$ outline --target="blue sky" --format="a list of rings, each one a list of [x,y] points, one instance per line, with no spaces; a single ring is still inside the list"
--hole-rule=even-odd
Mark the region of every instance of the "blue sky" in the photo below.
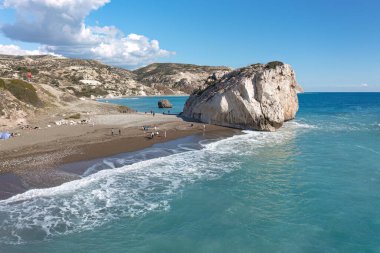
[[[73,6],[80,12],[72,13],[72,7],[55,6],[53,12],[50,5],[36,4],[37,0],[3,0],[5,8],[1,10],[0,21],[1,26],[0,45],[15,45],[24,50],[38,50],[47,51],[71,57],[95,58],[111,64],[132,68],[152,62],[176,62],[206,65],[223,65],[235,67],[241,67],[252,63],[279,60],[291,64],[296,71],[298,82],[308,91],[380,91],[380,1],[374,0],[355,1],[351,0],[310,1],[304,0],[261,1],[247,0],[117,0],[85,0],[87,6]],[[74,17],[69,25],[71,36],[56,34],[45,25],[65,23],[66,19],[55,20],[56,15],[39,22],[39,15],[55,12],[60,13],[67,12]],[[81,28],[75,22],[84,24],[92,33],[80,41],[73,39]],[[95,44],[87,45],[84,51],[84,42],[93,40]],[[20,1],[31,2],[29,6],[20,6]],[[29,24],[30,34],[21,27]],[[20,21],[21,15],[30,16],[26,20]],[[36,36],[32,35],[34,27],[42,28],[35,31]],[[40,2],[48,2],[54,0],[44,0]],[[99,30],[103,37],[98,37]],[[51,31],[46,36],[44,31]]]

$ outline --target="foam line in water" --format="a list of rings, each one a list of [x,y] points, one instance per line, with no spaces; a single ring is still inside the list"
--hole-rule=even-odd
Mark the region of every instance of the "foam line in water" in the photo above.
[[[241,157],[245,155],[252,156],[259,148],[284,143],[294,137],[296,133],[292,127],[286,127],[277,132],[269,133],[247,131],[243,134],[203,145],[203,149],[189,151],[143,161],[113,169],[99,171],[81,179],[65,183],[59,186],[47,189],[37,189],[28,191],[5,200],[0,201],[0,243],[11,243],[15,244],[48,239],[54,236],[81,231],[94,228],[115,219],[145,215],[153,211],[166,210],[170,209],[170,201],[187,185],[200,180],[210,180],[215,179],[228,172],[238,169],[241,162]]]
[[[358,145],[356,145],[358,148],[369,151],[376,154],[380,154],[380,152],[379,152],[375,150],[364,146]]]

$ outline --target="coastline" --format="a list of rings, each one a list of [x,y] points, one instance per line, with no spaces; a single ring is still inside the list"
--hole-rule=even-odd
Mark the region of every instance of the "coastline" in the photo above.
[[[127,96],[123,96],[108,98],[97,98],[93,101],[101,102],[105,103],[104,102],[99,100],[113,100],[127,98],[138,98],[155,97],[188,97],[191,95],[187,94],[174,94],[170,95],[139,95]]]
[[[187,122],[178,117],[167,115],[159,115],[155,117],[136,113],[125,115],[100,115],[92,120],[98,123],[94,126],[88,125],[62,126],[28,132],[24,131],[21,136],[0,143],[0,199],[4,199],[34,188],[44,188],[56,186],[66,182],[80,178],[80,168],[74,168],[80,164],[90,166],[91,162],[114,156],[143,150],[158,144],[165,143],[187,137],[206,134],[205,138],[213,139],[227,137],[239,133],[238,130],[208,124],[204,132],[202,123]],[[149,125],[155,125],[161,135],[150,140],[148,131],[144,133],[141,127],[145,121]],[[112,129],[120,130],[122,135],[111,135]],[[61,167],[69,167],[69,170],[62,170]],[[130,119],[139,119],[134,122]],[[163,132],[167,133],[165,138]]]

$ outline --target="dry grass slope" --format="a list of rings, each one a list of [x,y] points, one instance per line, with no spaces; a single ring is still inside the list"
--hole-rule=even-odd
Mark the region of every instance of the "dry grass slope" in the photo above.
[[[42,107],[43,103],[38,96],[36,90],[32,84],[25,82],[24,81],[15,79],[7,80],[0,79],[0,88],[6,89],[7,90],[19,100],[25,103],[32,105],[36,107]]]

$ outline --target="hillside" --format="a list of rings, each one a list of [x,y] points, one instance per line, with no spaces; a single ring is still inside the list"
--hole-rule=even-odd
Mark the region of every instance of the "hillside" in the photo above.
[[[204,87],[205,83],[213,77],[222,75],[230,69],[226,67],[214,67],[185,64],[159,63],[152,64],[134,71],[106,65],[94,60],[72,59],[45,55],[33,56],[16,56],[0,55],[0,128],[23,124],[38,119],[40,115],[80,113],[90,113],[101,110],[105,106],[91,101],[96,98],[106,98],[124,96],[189,94],[194,90]],[[113,110],[117,112],[117,108],[110,106],[106,110]]]
[[[120,108],[118,106],[110,104],[102,104],[95,101],[79,99],[73,95],[50,86],[42,84],[33,84],[17,79],[0,79],[0,130],[6,130],[18,126],[24,126],[30,124],[45,122],[45,124],[49,124],[54,121],[63,119],[72,115],[82,115],[118,113]]]
[[[66,91],[79,97],[86,96],[104,96],[111,94],[115,96],[126,95],[145,95],[145,92],[149,94],[154,93],[150,88],[146,90],[134,80],[134,74],[127,70],[106,65],[94,60],[88,60],[61,58],[52,56],[10,56],[0,55],[0,77],[4,78],[25,79],[27,71],[33,74],[31,81],[34,83],[46,84],[64,91]]]
[[[190,94],[193,90],[202,86],[209,76],[215,73],[223,73],[231,69],[226,67],[219,67],[201,66],[186,64],[162,63],[157,63],[132,71],[103,64],[94,60],[72,59],[44,55],[38,56],[16,56],[0,55],[0,78],[26,79],[28,71],[32,74],[31,82],[39,84],[45,84],[51,86],[79,97],[91,97],[91,95],[96,97],[145,95]]]
[[[170,92],[170,90],[180,91],[189,94],[195,89],[203,87],[209,76],[213,74],[221,75],[231,70],[232,68],[226,67],[201,66],[189,64],[163,63],[155,63],[134,71],[133,72],[137,81],[149,87],[166,92]]]

